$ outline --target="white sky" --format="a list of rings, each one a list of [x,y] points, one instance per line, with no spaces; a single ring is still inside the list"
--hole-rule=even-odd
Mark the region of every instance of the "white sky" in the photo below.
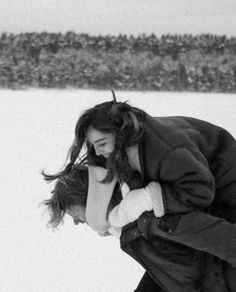
[[[198,1],[194,0],[0,0],[0,33],[4,31],[16,33],[30,31],[35,31],[64,32],[70,30],[80,33],[89,33],[93,35],[102,34],[110,34],[115,35],[120,33],[127,34],[155,33],[157,35],[168,33],[187,33],[198,34],[202,33],[225,34],[229,36],[236,36],[236,0],[202,0]]]

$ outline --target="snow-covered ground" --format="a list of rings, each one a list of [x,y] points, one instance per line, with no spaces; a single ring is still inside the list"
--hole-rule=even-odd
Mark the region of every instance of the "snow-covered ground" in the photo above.
[[[143,273],[143,269],[119,249],[119,244],[117,240],[110,237],[102,238],[85,226],[74,226],[70,218],[65,218],[65,224],[58,231],[53,232],[46,227],[48,217],[47,213],[43,214],[44,208],[38,206],[41,201],[49,197],[53,184],[49,185],[44,182],[39,171],[44,168],[50,173],[54,173],[60,169],[65,160],[67,151],[73,140],[75,123],[82,110],[101,102],[110,100],[112,96],[109,91],[64,90],[40,90],[14,91],[0,90],[0,155],[1,159],[0,228],[0,292],[93,292],[97,291],[106,292],[126,292],[133,291]],[[184,93],[133,92],[116,92],[118,100],[129,100],[131,105],[139,107],[156,116],[181,115],[197,117],[217,124],[226,128],[236,137],[236,95]]]

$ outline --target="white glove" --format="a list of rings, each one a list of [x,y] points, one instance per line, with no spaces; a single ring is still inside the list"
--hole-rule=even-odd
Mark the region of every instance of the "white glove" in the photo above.
[[[110,234],[118,239],[120,238],[121,234],[122,231],[120,227],[110,226],[108,230],[108,231]]]
[[[104,232],[98,232],[98,235],[103,237],[105,236],[109,236],[111,235],[117,238],[118,239],[120,238],[121,232],[121,228],[112,226],[110,226],[108,230]]]
[[[155,182],[153,181],[146,186],[146,190],[150,195],[152,202],[153,211],[156,217],[160,217],[164,216],[165,213],[163,200],[161,186],[158,182]]]
[[[153,203],[152,199],[155,195],[160,197],[161,194],[160,189],[161,189],[159,183],[155,182],[151,182],[144,188],[134,190],[130,191],[120,203],[120,204],[113,208],[108,217],[109,223],[113,226],[122,227],[138,219],[143,212],[147,211],[151,211],[153,208]],[[164,208],[163,211],[158,214],[158,217],[164,215]]]

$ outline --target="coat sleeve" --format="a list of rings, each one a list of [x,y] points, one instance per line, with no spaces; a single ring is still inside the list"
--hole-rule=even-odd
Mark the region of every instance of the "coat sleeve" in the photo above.
[[[207,207],[211,204],[214,199],[215,191],[215,183],[213,175],[210,170],[208,163],[204,156],[198,150],[192,149],[181,148],[171,151],[161,162],[159,175],[162,188],[162,194],[165,212],[166,213],[174,213],[189,212]]]

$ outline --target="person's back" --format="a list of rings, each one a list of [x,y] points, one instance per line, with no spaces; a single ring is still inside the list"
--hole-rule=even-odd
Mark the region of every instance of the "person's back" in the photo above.
[[[163,147],[167,149],[166,152],[170,151],[169,148],[174,149],[184,148],[199,152],[207,161],[208,166],[214,177],[215,183],[215,191],[214,206],[221,204],[224,210],[223,216],[227,218],[231,222],[236,222],[236,142],[233,136],[229,132],[222,128],[208,122],[193,118],[187,117],[159,117],[153,118],[147,115],[145,121],[145,126],[147,130],[144,139],[148,140],[152,134],[152,132],[159,136],[164,145]],[[145,143],[146,146],[149,143]]]
[[[171,146],[176,148],[179,147],[197,147],[204,155],[207,159],[210,167],[214,172],[214,163],[216,163],[216,168],[219,164],[219,159],[225,159],[228,164],[236,167],[236,142],[233,136],[229,132],[224,129],[213,124],[208,122],[190,117],[173,116],[171,117],[156,117],[154,118],[157,123],[157,128],[159,127],[163,128],[161,138]],[[149,126],[153,123],[153,119],[149,117],[145,121],[145,125]],[[226,153],[230,153],[228,152],[232,150],[231,154],[234,154],[234,157],[225,157]]]

